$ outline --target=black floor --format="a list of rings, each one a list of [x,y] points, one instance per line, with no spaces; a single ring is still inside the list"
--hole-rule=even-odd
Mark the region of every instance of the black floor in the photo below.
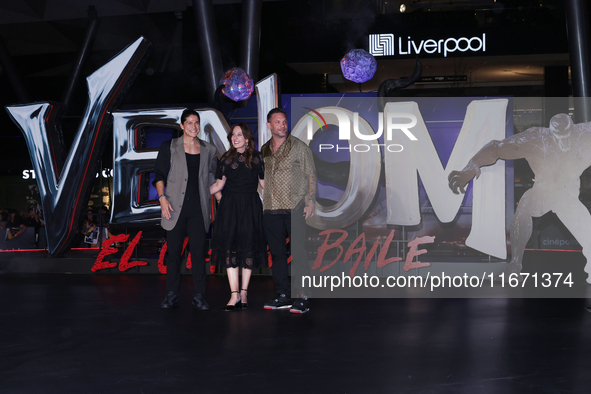
[[[213,310],[205,312],[193,310],[190,304],[190,277],[183,277],[180,306],[173,310],[161,310],[159,305],[164,293],[164,277],[156,275],[120,276],[44,274],[34,276],[0,275],[0,308],[2,341],[0,351],[0,393],[413,393],[591,393],[591,314],[585,310],[585,299],[314,299],[309,314],[296,315],[283,311],[264,311],[261,305],[274,295],[271,277],[254,277],[249,291],[251,310],[225,313],[221,310],[230,295],[225,277],[220,276],[208,278],[208,298]]]

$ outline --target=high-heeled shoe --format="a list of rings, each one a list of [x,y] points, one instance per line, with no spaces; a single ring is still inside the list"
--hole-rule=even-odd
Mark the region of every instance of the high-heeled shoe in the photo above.
[[[241,299],[239,297],[239,300],[233,305],[226,305],[223,309],[223,311],[233,311],[237,309],[241,309],[242,307]],[[237,291],[233,291],[230,293],[240,293]]]
[[[241,308],[244,309],[248,309],[248,304],[246,301],[245,303],[241,303]],[[247,289],[242,289],[241,291],[247,292]]]

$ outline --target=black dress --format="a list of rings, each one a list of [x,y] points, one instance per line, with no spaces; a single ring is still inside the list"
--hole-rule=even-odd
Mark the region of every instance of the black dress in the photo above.
[[[264,165],[261,154],[255,150],[252,157],[250,170],[245,164],[244,155],[240,153],[234,158],[229,158],[225,155],[221,158],[216,177],[218,179],[227,178],[214,222],[212,242],[212,262],[227,268],[241,267],[250,269],[267,265],[267,244],[263,226],[262,205],[261,200],[257,191],[258,179],[264,179]]]

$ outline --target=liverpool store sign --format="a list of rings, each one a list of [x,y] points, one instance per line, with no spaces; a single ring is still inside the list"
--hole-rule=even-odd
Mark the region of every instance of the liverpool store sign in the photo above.
[[[373,34],[369,35],[369,52],[374,56],[420,55],[427,54],[439,54],[445,57],[454,52],[486,52],[486,35],[484,32],[481,37],[476,36],[469,38],[467,37],[434,39],[418,40],[414,39],[410,36],[396,36],[393,34]]]

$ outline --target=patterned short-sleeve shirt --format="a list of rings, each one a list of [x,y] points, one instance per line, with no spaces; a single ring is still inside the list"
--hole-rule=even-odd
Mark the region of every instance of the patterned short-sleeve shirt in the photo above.
[[[316,194],[315,169],[312,152],[305,143],[289,134],[281,146],[273,153],[271,139],[260,149],[265,162],[265,186],[263,194],[263,209],[266,214],[289,213],[303,199],[315,198]]]

